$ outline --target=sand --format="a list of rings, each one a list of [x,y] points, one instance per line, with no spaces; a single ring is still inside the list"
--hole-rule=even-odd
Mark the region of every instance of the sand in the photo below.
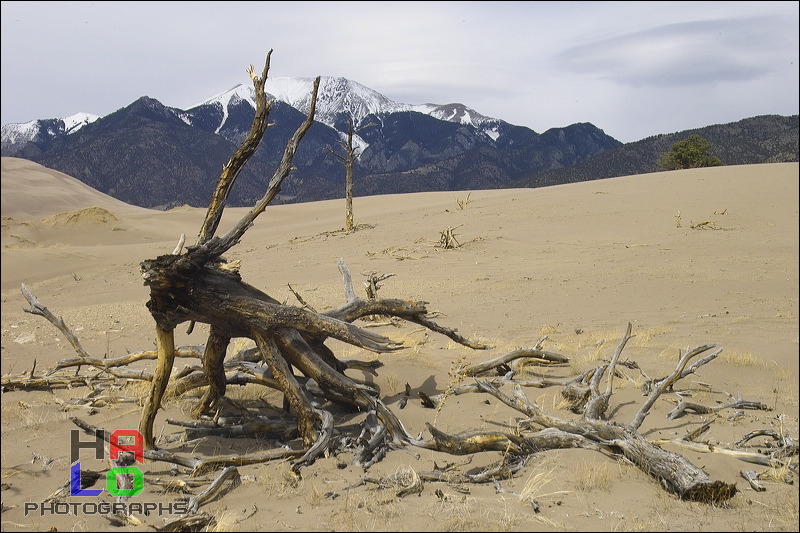
[[[673,421],[665,418],[679,396],[667,393],[659,399],[640,430],[650,440],[678,439],[708,420],[715,420],[700,440],[728,449],[763,450],[772,440],[762,436],[740,449],[734,444],[752,430],[774,430],[798,440],[798,163],[721,167],[649,174],[535,189],[427,193],[354,198],[356,232],[344,233],[344,200],[269,207],[226,258],[240,261],[243,279],[281,301],[299,305],[289,286],[320,312],[345,302],[337,261],[344,259],[363,298],[362,282],[370,272],[394,275],[383,282],[380,297],[425,300],[441,324],[495,347],[487,351],[467,349],[438,334],[409,324],[376,326],[374,330],[406,344],[407,349],[381,356],[334,341],[328,343],[341,358],[383,361],[375,380],[385,401],[412,434],[424,432],[426,422],[450,433],[479,430],[514,431],[522,415],[484,394],[450,395],[440,410],[424,408],[415,393],[438,394],[466,381],[451,377],[454,366],[482,362],[544,339],[543,348],[570,357],[569,366],[548,369],[529,367],[527,378],[569,379],[611,357],[630,321],[633,335],[622,353],[651,377],[667,375],[685,350],[708,343],[724,348],[719,358],[679,383],[690,401],[716,407],[738,398],[766,404],[771,410],[723,410],[714,415],[688,414]],[[712,479],[737,484],[740,492],[723,507],[682,501],[642,471],[607,452],[581,449],[535,453],[512,479],[464,486],[426,481],[420,494],[398,497],[395,488],[361,480],[426,471],[452,463],[458,472],[473,473],[501,459],[502,452],[483,452],[460,457],[416,448],[396,449],[364,473],[348,452],[319,460],[293,479],[288,460],[240,466],[241,484],[199,508],[215,517],[217,530],[250,531],[734,531],[798,531],[797,473],[788,475],[794,486],[768,476],[760,493],[739,476],[742,470],[770,471],[731,456],[663,444],[705,470]],[[148,296],[139,271],[139,262],[172,251],[182,233],[193,243],[205,210],[185,207],[163,212],[130,206],[98,192],[68,176],[22,159],[2,158],[2,375],[41,374],[75,352],[65,337],[44,318],[27,313],[22,284],[73,330],[84,348],[96,358],[114,357],[154,348],[154,323],[145,306]],[[130,401],[66,411],[63,402],[87,395],[86,385],[2,393],[2,531],[153,530],[169,517],[137,515],[144,525],[116,527],[104,515],[24,513],[25,503],[42,502],[69,479],[71,416],[109,430],[137,428],[145,384],[120,380],[117,395]],[[155,423],[162,447],[182,455],[251,454],[297,443],[266,439],[213,437],[187,443],[169,440],[183,431],[165,420],[190,421],[196,393],[166,402]],[[613,420],[628,423],[643,402],[642,373],[625,367],[607,413]],[[160,482],[189,478],[186,468],[172,476],[168,462],[144,463],[144,490],[135,500],[168,504],[188,495],[165,492]],[[282,394],[256,385],[229,388],[229,396],[252,409],[280,409]],[[559,387],[524,388],[529,399],[563,419],[580,417],[559,407]],[[203,345],[209,330],[200,324],[190,336],[183,325],[176,330],[178,345]],[[331,408],[341,431],[353,430],[364,416]],[[441,232],[450,228],[461,246],[450,250],[440,246]],[[220,229],[229,228],[247,209],[227,209]],[[404,410],[398,404],[407,382],[414,393]],[[108,468],[82,451],[84,468]],[[62,501],[114,501],[108,493],[98,498],[65,497]],[[207,474],[191,492],[199,493],[213,478]],[[198,361],[177,359],[175,372]],[[153,371],[153,360],[132,367]]]

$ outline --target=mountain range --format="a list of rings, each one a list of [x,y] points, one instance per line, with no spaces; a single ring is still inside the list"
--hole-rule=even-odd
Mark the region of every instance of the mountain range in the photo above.
[[[644,174],[663,170],[657,166],[658,155],[670,150],[673,144],[695,134],[711,142],[710,154],[716,156],[726,165],[735,165],[786,162],[797,162],[800,149],[800,120],[799,116],[763,115],[725,124],[719,124],[668,134],[661,134],[623,145],[568,168],[553,169],[509,184],[508,187],[535,187],[608,178],[618,176]]]
[[[357,133],[354,139],[360,155],[354,167],[354,196],[393,193],[539,186],[643,172],[619,171],[631,167],[653,172],[658,153],[668,150],[674,136],[659,136],[624,145],[591,123],[579,123],[541,133],[486,116],[461,104],[402,104],[355,82],[341,77],[321,77],[315,122],[301,142],[294,160],[295,169],[285,182],[275,203],[302,202],[344,197],[345,170],[331,151],[342,152],[339,142],[345,138],[351,116]],[[75,177],[101,192],[138,207],[167,208],[179,205],[207,206],[221,170],[249,130],[254,114],[254,92],[250,86],[238,85],[187,109],[172,108],[146,96],[104,117],[82,113],[63,119],[43,119],[2,126],[2,155],[25,158]],[[287,140],[307,115],[313,80],[309,78],[269,78],[265,89],[274,101],[269,118],[270,125],[259,148],[242,171],[227,200],[230,206],[250,206],[260,197],[279,162]],[[728,146],[728,139],[738,139],[728,152],[739,159],[720,157],[729,164],[765,162],[769,160],[798,161],[798,117],[755,117],[763,134],[757,139],[750,138],[747,120],[720,130],[718,137],[709,139],[715,147]]]

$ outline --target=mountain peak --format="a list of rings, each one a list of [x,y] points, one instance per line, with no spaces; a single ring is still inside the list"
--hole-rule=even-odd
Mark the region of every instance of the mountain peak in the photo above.
[[[410,106],[412,110],[428,114],[441,120],[475,126],[478,127],[487,123],[495,123],[499,120],[481,114],[474,110],[460,103],[453,103],[442,105],[432,104],[428,103],[414,106]]]
[[[227,109],[228,105],[237,103],[242,100],[247,101],[255,108],[255,95],[254,90],[251,86],[247,86],[243,84],[238,84],[231,88],[195,105],[189,107],[190,110],[205,105],[219,105],[223,110]]]
[[[336,117],[342,113],[352,116],[356,125],[365,117],[371,114],[383,113],[409,110],[410,106],[396,103],[383,95],[356,82],[342,77],[321,76],[316,111],[316,120],[332,126],[336,123]],[[313,78],[292,78],[284,77],[267,79],[266,91],[304,113],[309,111],[313,82]]]
[[[355,124],[372,114],[412,111],[422,113],[446,121],[472,125],[478,127],[488,122],[498,122],[498,120],[483,115],[460,103],[453,103],[444,105],[432,104],[422,104],[416,105],[396,102],[378,92],[352,80],[343,77],[321,76],[315,116],[315,120],[332,127],[337,124],[337,118],[343,114],[352,116]],[[304,77],[276,77],[267,79],[265,91],[276,100],[281,101],[304,113],[309,111],[314,78]],[[217,106],[225,114],[229,105],[245,100],[255,107],[255,95],[252,87],[240,84],[190,108],[194,109],[204,105]]]
[[[15,153],[15,147],[21,147],[33,140],[51,139],[66,134],[74,133],[86,125],[98,120],[100,116],[87,113],[77,113],[64,118],[38,119],[18,124],[10,124],[2,126],[2,133],[0,134],[3,150],[8,150],[10,154]]]
[[[61,119],[64,123],[66,133],[73,133],[83,127],[97,120],[102,117],[97,115],[86,113],[78,113]]]

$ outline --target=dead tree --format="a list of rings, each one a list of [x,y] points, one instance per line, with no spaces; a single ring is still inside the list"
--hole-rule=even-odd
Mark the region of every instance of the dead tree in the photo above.
[[[323,407],[327,401],[356,408],[366,414],[354,461],[365,468],[382,458],[389,447],[412,446],[459,455],[490,451],[502,452],[500,463],[481,474],[462,477],[466,481],[489,482],[518,472],[529,455],[546,450],[575,447],[599,450],[624,458],[659,480],[666,489],[686,499],[708,502],[726,501],[737,492],[735,485],[713,480],[685,457],[663,450],[637,431],[657,399],[672,390],[674,384],[714,358],[721,349],[688,366],[691,359],[714,347],[704,345],[685,353],[670,376],[646,382],[646,400],[628,425],[605,419],[622,350],[631,336],[631,324],[609,363],[566,382],[549,380],[515,381],[513,363],[523,361],[563,366],[569,359],[541,349],[541,340],[533,348],[520,350],[460,370],[462,377],[474,377],[476,383],[447,391],[451,394],[485,392],[526,415],[516,431],[469,431],[449,436],[428,423],[429,440],[409,435],[396,415],[382,402],[374,386],[344,375],[347,368],[366,368],[338,358],[325,343],[329,337],[378,353],[400,349],[404,346],[353,324],[356,319],[373,316],[388,316],[415,323],[473,349],[489,348],[431,320],[425,302],[356,297],[345,262],[339,261],[347,302],[325,313],[281,303],[242,280],[236,263],[228,263],[222,256],[238,242],[279,191],[282,183],[292,170],[292,159],[302,138],[314,121],[319,77],[314,82],[308,116],[287,142],[281,162],[268,184],[264,195],[225,235],[215,236],[229,191],[241,169],[259,145],[267,127],[270,108],[264,89],[270,62],[271,50],[260,77],[251,65],[249,72],[255,87],[257,108],[248,136],[224,167],[195,244],[141,263],[141,273],[151,293],[147,306],[156,324],[157,361],[139,424],[149,458],[191,466],[194,470],[237,465],[303,454],[292,466],[296,470],[328,451],[334,451],[341,439],[333,439],[333,415]],[[192,412],[197,418],[224,399],[228,383],[256,383],[279,389],[284,394],[284,406],[293,415],[304,449],[257,457],[201,461],[177,456],[155,448],[153,424],[171,375],[175,356],[186,356],[194,350],[175,349],[174,329],[184,322],[209,324],[209,335],[203,351],[201,379],[179,378],[175,388],[186,390],[206,384],[208,388]],[[550,415],[526,400],[521,386],[559,386],[580,419],[564,419]],[[98,361],[85,352],[65,324],[23,289],[33,313],[46,317],[67,335],[80,357],[59,363],[58,369],[87,364],[107,370],[145,356],[128,357],[121,361]],[[256,343],[255,357],[267,364],[266,370],[243,358],[233,363],[241,372],[229,378],[224,358],[231,339],[250,338]],[[34,376],[35,364],[28,376],[3,381],[3,387],[49,386]],[[418,476],[427,480],[453,479],[453,473],[440,470]],[[797,455],[797,446],[786,438],[780,456]],[[692,404],[672,416],[704,411],[702,406]],[[737,408],[765,408],[762,403],[737,401]],[[504,394],[499,387],[514,385],[514,397]],[[228,435],[247,431],[247,427],[228,427]],[[220,430],[197,423],[196,430]],[[261,421],[249,426],[250,430],[268,423]],[[427,398],[433,408],[441,399]],[[679,444],[694,445],[688,437]],[[494,378],[482,377],[494,371]]]
[[[345,166],[346,172],[345,195],[346,203],[345,232],[353,231],[354,227],[354,221],[352,201],[353,201],[353,167],[355,162],[361,154],[358,149],[353,143],[353,139],[354,135],[368,127],[377,125],[373,123],[367,124],[355,130],[352,115],[349,115],[348,122],[347,139],[338,141],[344,152],[342,153],[337,152],[329,148],[326,150],[333,155]]]
[[[252,125],[246,139],[223,169],[195,245],[140,263],[145,285],[151,289],[147,306],[155,321],[158,361],[139,426],[147,447],[154,448],[153,423],[168,383],[175,356],[174,328],[184,322],[209,324],[210,329],[202,363],[209,387],[193,413],[198,415],[214,405],[225,395],[226,383],[223,359],[231,339],[241,337],[253,339],[298,422],[298,429],[304,444],[310,447],[317,441],[317,427],[330,418],[317,404],[305,386],[294,376],[293,367],[316,382],[326,396],[366,411],[375,411],[382,424],[389,428],[392,439],[407,442],[410,438],[392,413],[382,405],[374,388],[351,379],[344,374],[346,366],[323,343],[330,337],[375,352],[389,352],[403,347],[389,339],[353,325],[353,321],[366,315],[392,315],[417,323],[449,336],[458,342],[477,348],[486,347],[462,338],[454,331],[440,326],[427,318],[425,303],[394,300],[359,300],[349,286],[349,302],[334,310],[323,314],[283,304],[242,280],[237,265],[230,264],[222,257],[243,235],[279,192],[281,185],[292,169],[292,161],[298,146],[314,119],[319,79],[314,82],[310,108],[306,119],[287,142],[282,159],[267,187],[265,194],[241,220],[223,236],[215,236],[228,194],[239,172],[258,147],[266,129],[271,105],[264,90],[270,63],[271,50],[260,77],[251,66],[248,71],[254,83],[257,107]]]

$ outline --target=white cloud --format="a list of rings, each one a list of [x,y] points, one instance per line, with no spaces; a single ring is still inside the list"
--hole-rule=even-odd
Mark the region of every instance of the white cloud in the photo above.
[[[670,24],[597,41],[566,49],[557,55],[556,60],[561,67],[579,74],[584,74],[634,87],[651,86],[659,87],[714,84],[721,82],[737,82],[758,79],[775,69],[775,54],[784,51],[784,58],[791,45],[791,22],[777,17],[760,17],[755,19],[735,19],[707,20]]]

